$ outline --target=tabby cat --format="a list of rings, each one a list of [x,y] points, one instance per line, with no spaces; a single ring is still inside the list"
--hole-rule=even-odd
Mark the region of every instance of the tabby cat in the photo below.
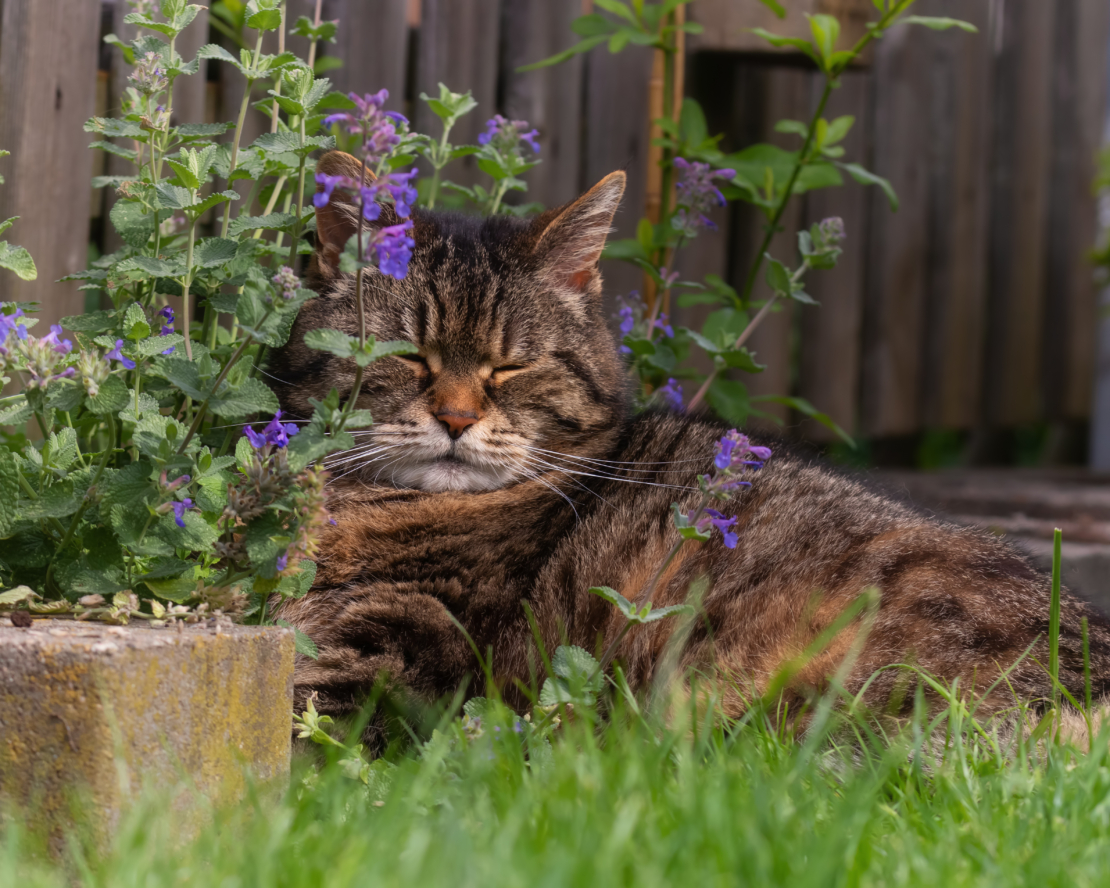
[[[616,636],[624,623],[613,607],[586,590],[604,584],[635,600],[677,537],[668,507],[697,503],[696,474],[707,471],[725,426],[707,417],[656,411],[631,414],[627,373],[603,314],[598,259],[624,189],[625,175],[616,171],[574,202],[529,220],[413,211],[415,251],[405,280],[369,272],[359,296],[352,276],[337,271],[338,253],[356,227],[357,209],[336,199],[317,211],[317,245],[309,279],[321,295],[303,308],[287,345],[275,354],[271,368],[283,410],[302,419],[311,415],[310,398],[353,388],[354,364],[302,345],[305,332],[322,327],[357,333],[356,298],[364,302],[369,331],[381,340],[408,340],[420,351],[370,364],[357,405],[372,410],[376,425],[358,436],[359,446],[333,461],[330,506],[336,523],[325,534],[315,585],[306,597],[283,605],[280,615],[315,639],[320,659],[298,658],[295,681],[298,706],[313,692],[319,709],[337,716],[356,712],[380,676],[422,699],[448,695],[480,670],[457,619],[482,651],[493,650],[492,671],[512,706],[527,705],[513,680],[529,683],[540,668],[524,604],[529,604],[548,652],[566,641],[593,651]],[[800,652],[869,586],[882,591],[873,627],[844,683],[854,693],[881,667],[905,661],[982,692],[1020,659],[989,707],[1048,696],[1049,581],[1021,555],[988,534],[933,519],[811,460],[779,447],[749,488],[721,508],[738,517],[736,549],[726,549],[719,538],[683,547],[654,593],[655,605],[680,604],[699,577],[707,582],[700,613],[681,652],[681,666],[711,669],[732,679],[725,709],[738,714],[784,662]],[[1110,624],[1080,600],[1065,593],[1060,644],[1061,681],[1079,699],[1084,687],[1079,618],[1090,620],[1094,692],[1104,696],[1110,676]],[[675,622],[665,621],[629,632],[617,653],[634,690],[650,688]],[[800,701],[819,687],[843,660],[857,634],[847,630],[801,672],[787,694]],[[864,697],[876,707],[913,705],[895,669],[874,679]],[[320,159],[319,171],[358,178],[357,161],[333,151]],[[395,223],[387,206],[377,224]]]

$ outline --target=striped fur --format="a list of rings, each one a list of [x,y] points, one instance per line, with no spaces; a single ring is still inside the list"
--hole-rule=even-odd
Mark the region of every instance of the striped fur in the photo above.
[[[420,346],[423,361],[388,358],[369,367],[358,405],[372,409],[376,425],[355,450],[334,460],[331,507],[338,522],[326,534],[315,587],[305,598],[285,604],[280,615],[309,634],[320,646],[320,660],[298,659],[297,702],[316,692],[318,708],[337,716],[358,710],[373,683],[383,676],[422,698],[448,695],[477,670],[474,652],[451,618],[459,620],[481,650],[493,649],[495,675],[512,704],[525,705],[512,680],[527,682],[540,666],[523,604],[529,604],[549,652],[564,640],[594,650],[618,633],[621,622],[610,606],[586,590],[606,584],[635,599],[675,539],[668,506],[696,502],[695,475],[707,469],[723,426],[708,419],[658,412],[629,414],[626,373],[602,314],[596,261],[624,182],[614,175],[574,203],[532,221],[416,213],[414,262],[404,282],[370,274],[362,293],[370,332],[380,339],[406,339]],[[867,587],[878,587],[882,604],[846,685],[856,691],[881,667],[908,662],[982,692],[1013,665],[1007,684],[988,704],[1048,696],[1047,645],[1049,582],[1023,556],[992,536],[935,520],[789,449],[772,443],[776,454],[726,510],[738,516],[739,546],[730,552],[718,541],[684,547],[654,596],[658,605],[682,602],[693,582],[705,580],[702,612],[681,653],[681,665],[715,670],[735,683],[725,705],[736,714],[786,660],[797,655]],[[303,308],[288,345],[274,356],[272,370],[284,410],[303,417],[332,386],[350,392],[352,365],[301,345],[305,331],[322,326],[356,332],[354,280],[335,271],[321,242],[315,276],[321,295]],[[1065,593],[1061,645],[1062,682],[1077,695],[1083,693],[1080,617],[1090,618],[1095,695],[1110,691],[1110,624],[1073,596]],[[630,632],[618,653],[634,689],[651,687],[674,623],[664,622]],[[846,654],[856,633],[849,630],[802,671],[788,692],[800,701],[822,685]],[[873,679],[865,697],[879,709],[908,699],[897,669]],[[436,414],[446,410],[476,418],[455,441]]]

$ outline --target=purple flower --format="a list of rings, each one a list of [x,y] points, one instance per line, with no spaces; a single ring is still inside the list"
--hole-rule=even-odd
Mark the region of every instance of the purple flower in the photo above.
[[[313,198],[313,202],[316,208],[323,208],[329,204],[334,189],[337,185],[344,184],[348,181],[346,177],[342,176],[331,176],[321,173],[316,173],[315,177],[317,184],[323,186],[323,190],[316,193]]]
[[[637,291],[631,291],[627,297],[618,296],[620,307],[614,317],[619,319],[619,327],[622,337],[633,334],[643,318],[645,306]],[[630,354],[631,350],[627,345],[621,344],[619,349],[622,354]]]
[[[248,439],[252,447],[257,450],[261,449],[268,443],[265,435],[254,431],[249,425],[244,427],[244,433]]]
[[[70,353],[73,347],[71,340],[60,340],[63,330],[60,325],[55,324],[50,326],[50,332],[41,340],[44,345],[49,345],[56,352],[63,355]]]
[[[181,528],[185,528],[184,515],[185,511],[193,508],[193,501],[189,498],[185,498],[184,500],[172,503],[172,508],[177,526]]]
[[[276,561],[276,567],[278,571],[283,571],[286,569],[288,561],[288,552],[278,557]]]
[[[668,406],[672,409],[677,410],[681,410],[683,406],[683,390],[681,385],[673,378],[669,378],[666,384],[657,390],[657,394],[662,397]]]
[[[136,363],[122,354],[120,350],[124,343],[122,339],[115,340],[115,347],[104,356],[109,361],[114,360],[118,361],[127,369],[135,369]]]
[[[340,125],[351,134],[361,134],[363,138],[362,149],[368,165],[376,165],[390,154],[400,142],[401,138],[397,131],[398,125],[405,126],[407,122],[403,115],[382,110],[389,94],[387,90],[383,89],[377,93],[360,96],[356,93],[349,93],[348,97],[356,106],[354,110],[336,113],[325,118],[324,126]]]
[[[23,310],[17,308],[13,314],[6,314],[0,311],[0,346],[6,340],[12,331],[22,327],[23,333],[17,334],[22,339],[26,339],[26,331],[22,324],[18,324],[18,319],[24,316]]]
[[[279,409],[268,425],[264,427],[261,433],[254,431],[249,425],[244,427],[244,432],[253,448],[259,450],[268,445],[278,448],[283,448],[288,445],[290,437],[296,434],[300,430],[294,423],[281,423],[280,418],[283,412]]]
[[[502,154],[521,153],[520,143],[526,143],[533,153],[540,154],[540,146],[538,142],[539,131],[535,128],[529,129],[529,125],[526,121],[509,120],[499,114],[487,121],[486,130],[477,137],[480,145],[490,145]]]
[[[408,234],[413,226],[412,220],[408,219],[400,224],[381,228],[375,235],[367,251],[368,256],[371,250],[377,253],[378,266],[382,272],[400,280],[406,278],[408,265],[416,242]]]
[[[738,541],[738,535],[730,530],[737,520],[736,516],[729,518],[718,511],[710,508],[705,508],[705,516],[698,523],[700,529],[705,530],[711,525],[722,533],[724,545],[730,549],[734,549]]]
[[[734,429],[727,433],[718,441],[712,474],[699,476],[699,485],[704,492],[720,499],[727,499],[731,492],[742,486],[750,486],[750,482],[743,480],[743,473],[750,469],[755,470],[762,468],[763,464],[771,455],[771,449],[761,446],[753,446],[747,436]]]
[[[688,236],[694,236],[700,228],[716,229],[716,225],[704,214],[714,207],[726,205],[726,199],[713,182],[715,178],[732,179],[737,173],[732,169],[713,170],[709,164],[695,161],[691,162],[681,157],[675,157],[674,163],[679,172],[679,178],[676,184],[676,203],[678,208],[673,221],[674,226]]]
[[[164,336],[172,334],[174,331],[175,313],[173,308],[167,305],[156,313],[156,317],[162,317],[165,322],[161,327],[160,331],[160,335]],[[173,345],[160,353],[166,355],[172,354],[174,350]]]
[[[300,282],[291,268],[283,265],[273,277],[272,282],[280,292],[283,299],[287,301],[295,298]]]
[[[411,206],[416,203],[418,196],[416,188],[412,186],[411,181],[418,173],[418,169],[414,166],[409,173],[392,172],[380,179],[393,199],[397,215],[403,218],[408,217],[411,213]]]
[[[668,321],[668,317],[666,313],[661,313],[660,317],[653,322],[653,328],[661,330],[667,338],[674,338],[674,331],[672,326]]]

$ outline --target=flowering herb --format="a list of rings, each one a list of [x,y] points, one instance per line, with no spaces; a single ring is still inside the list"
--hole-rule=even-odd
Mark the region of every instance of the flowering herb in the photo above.
[[[670,408],[677,411],[683,409],[683,390],[681,385],[672,377],[668,379],[666,384],[658,389],[656,393],[664,402]]]
[[[716,230],[717,226],[705,214],[715,207],[722,207],[726,205],[725,197],[713,180],[717,179],[730,180],[737,174],[733,169],[714,169],[707,163],[687,160],[681,157],[674,157],[674,164],[680,173],[676,185],[676,198],[677,210],[672,220],[672,227],[690,237],[695,236],[700,228]]]
[[[104,357],[110,361],[118,361],[125,369],[135,369],[136,362],[122,354],[121,349],[124,343],[123,339],[116,339],[114,346]]]
[[[509,120],[499,114],[487,121],[485,131],[478,136],[478,143],[483,146],[488,145],[502,154],[522,151],[522,145],[526,145],[532,152],[538,154],[541,150],[538,141],[539,131],[534,128],[529,129],[530,125],[526,121]]]

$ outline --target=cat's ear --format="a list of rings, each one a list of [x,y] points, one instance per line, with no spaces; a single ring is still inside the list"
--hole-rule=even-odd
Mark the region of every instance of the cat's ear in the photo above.
[[[600,278],[597,265],[626,185],[626,174],[620,170],[608,175],[575,201],[538,217],[536,221],[538,232],[535,251],[540,261],[543,277],[555,287],[600,296]]]
[[[318,270],[329,276],[337,271],[340,256],[350,237],[358,231],[359,209],[354,197],[344,189],[336,188],[326,204],[315,211],[317,227],[316,240],[316,257]],[[316,172],[330,176],[342,176],[354,182],[359,182],[362,165],[358,159],[345,152],[334,150],[326,153],[317,161]],[[364,222],[365,230],[394,223],[392,206],[383,205],[381,215],[374,223]],[[362,180],[366,184],[374,181],[376,177],[368,168]],[[317,183],[317,193],[323,193],[326,187],[321,183]]]

